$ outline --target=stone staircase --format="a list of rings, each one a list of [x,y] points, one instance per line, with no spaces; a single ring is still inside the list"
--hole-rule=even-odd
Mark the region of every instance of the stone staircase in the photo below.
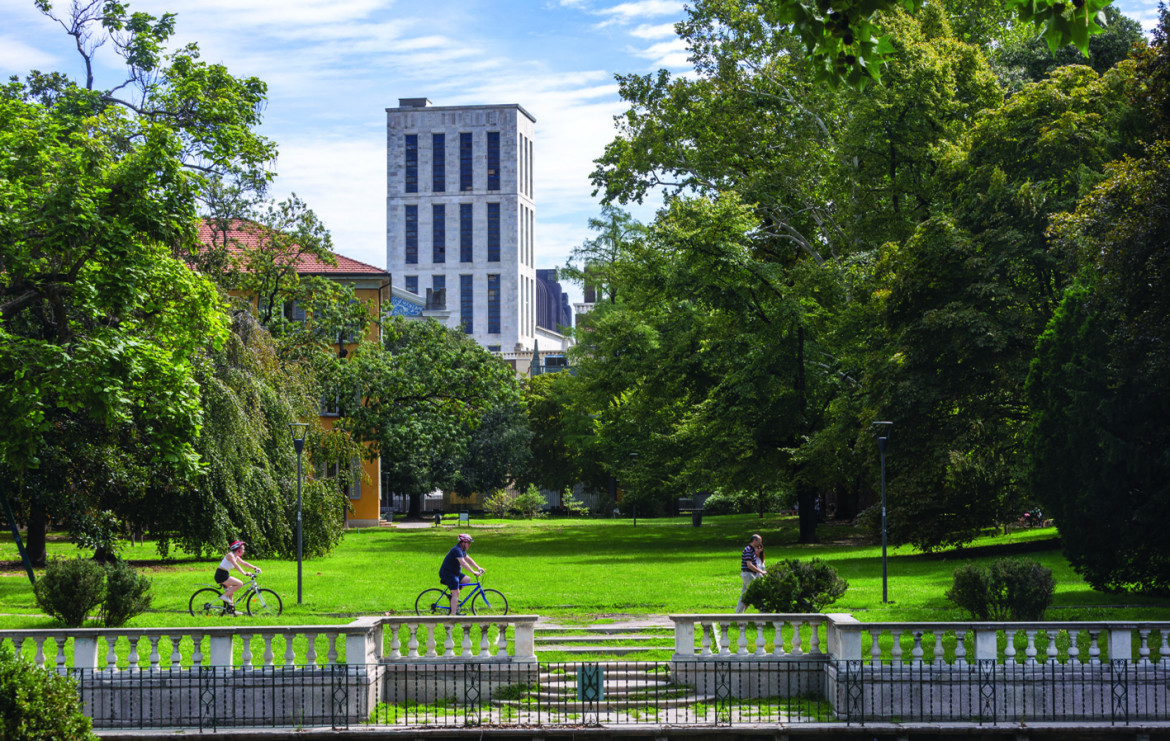
[[[578,691],[579,668],[584,664],[569,662],[541,670],[539,684],[525,688],[514,697],[493,699],[493,706],[502,709],[513,708],[512,712],[539,707],[546,713],[569,715],[591,712],[598,713],[612,721],[628,720],[673,709],[690,707],[698,703],[713,703],[714,697],[696,694],[693,688],[676,684],[664,670],[636,664],[588,664],[593,669],[603,672],[603,695],[599,701],[581,701]]]
[[[623,621],[606,624],[594,624],[582,626],[556,624],[542,620],[536,623],[534,639],[537,655],[555,653],[596,660],[607,658],[617,658],[649,652],[665,652],[663,659],[673,650],[673,624],[665,618],[649,618]]]

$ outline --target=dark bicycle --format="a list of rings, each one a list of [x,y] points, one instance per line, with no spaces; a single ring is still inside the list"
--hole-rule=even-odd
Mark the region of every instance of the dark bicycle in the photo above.
[[[463,614],[463,608],[470,603],[471,613],[475,615],[502,616],[508,613],[508,601],[499,590],[483,588],[482,581],[461,585],[461,591],[464,595],[459,604],[459,614]],[[416,616],[449,616],[451,593],[449,589],[431,588],[420,593],[415,602]]]
[[[221,599],[222,587],[218,585],[207,585],[197,590],[189,600],[189,609],[191,616],[220,616],[237,614],[236,606],[243,603],[248,615],[274,617],[281,615],[283,607],[281,599],[277,593],[267,588],[260,588],[256,581],[256,573],[251,573],[249,582],[238,589],[231,604],[226,603]]]

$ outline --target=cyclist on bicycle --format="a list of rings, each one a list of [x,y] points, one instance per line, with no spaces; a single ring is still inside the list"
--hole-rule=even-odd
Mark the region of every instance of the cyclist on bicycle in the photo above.
[[[459,534],[457,545],[452,548],[445,557],[439,571],[439,577],[444,586],[451,591],[451,615],[458,615],[460,587],[464,584],[471,583],[470,577],[462,573],[461,566],[481,576],[485,571],[468,555],[468,550],[473,539],[469,534]]]
[[[244,541],[237,540],[232,543],[216,570],[214,578],[216,583],[224,587],[224,592],[220,597],[229,607],[233,605],[233,595],[244,583],[240,580],[229,573],[233,568],[237,569],[246,576],[251,576],[244,567],[251,569],[257,574],[261,572],[260,568],[249,563],[243,559],[246,546]]]

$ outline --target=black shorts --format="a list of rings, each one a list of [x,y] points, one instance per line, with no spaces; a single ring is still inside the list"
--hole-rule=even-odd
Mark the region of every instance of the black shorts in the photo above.
[[[222,585],[229,577],[229,572],[221,568],[217,568],[214,577],[215,583]]]
[[[460,590],[463,574],[453,575],[440,573],[440,580],[444,585],[446,587],[451,590]]]

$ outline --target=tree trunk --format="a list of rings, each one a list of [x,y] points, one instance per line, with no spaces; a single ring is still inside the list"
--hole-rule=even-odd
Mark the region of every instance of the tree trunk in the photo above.
[[[32,564],[37,567],[45,567],[47,557],[46,546],[47,519],[44,509],[33,504],[30,508],[30,517],[27,530],[27,541],[26,546],[28,555]]]
[[[409,496],[409,504],[407,516],[410,519],[421,519],[422,515],[421,511],[422,501],[422,493],[411,493]]]
[[[812,487],[800,486],[797,491],[799,510],[799,528],[800,532],[798,542],[804,544],[819,543],[816,532],[818,516],[815,507],[817,493]]]

